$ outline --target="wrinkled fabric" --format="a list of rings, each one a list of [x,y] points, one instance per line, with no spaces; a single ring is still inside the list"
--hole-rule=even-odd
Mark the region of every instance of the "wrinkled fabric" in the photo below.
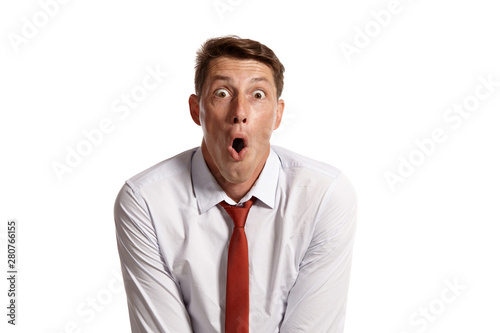
[[[194,148],[162,162],[128,180],[119,192],[115,205],[115,220],[118,247],[128,302],[130,320],[133,333],[158,332],[186,332],[207,333],[224,332],[227,255],[233,224],[230,218],[217,203],[225,201],[233,205],[243,203],[253,196],[257,198],[248,216],[245,228],[248,241],[250,286],[250,333],[294,332],[341,333],[344,325],[356,219],[356,197],[352,186],[342,172],[333,167],[299,155],[279,147],[273,146],[263,171],[249,193],[237,203],[230,199],[219,186],[207,167],[199,148]]]

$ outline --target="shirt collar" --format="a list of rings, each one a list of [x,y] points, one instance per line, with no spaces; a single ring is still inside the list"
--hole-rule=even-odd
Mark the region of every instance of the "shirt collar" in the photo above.
[[[258,199],[270,208],[273,209],[275,205],[275,195],[278,183],[280,164],[279,158],[272,148],[271,149],[265,165],[258,179],[248,193],[237,203],[227,196],[227,195],[218,184],[207,166],[202,154],[201,147],[193,154],[192,163],[191,174],[193,185],[194,194],[197,200],[199,212],[202,214],[223,200],[232,205],[243,203],[248,200],[253,196]]]

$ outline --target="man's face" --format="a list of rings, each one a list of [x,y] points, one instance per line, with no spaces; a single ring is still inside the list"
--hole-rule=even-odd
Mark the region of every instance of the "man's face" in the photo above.
[[[283,100],[278,100],[272,69],[265,64],[254,60],[243,60],[225,57],[221,57],[211,60],[201,96],[191,95],[190,100],[190,107],[193,120],[202,127],[203,133],[202,151],[205,159],[212,172],[219,180],[221,175],[228,183],[240,184],[257,177],[266,161],[270,150],[270,138],[272,133],[280,124],[284,106]]]

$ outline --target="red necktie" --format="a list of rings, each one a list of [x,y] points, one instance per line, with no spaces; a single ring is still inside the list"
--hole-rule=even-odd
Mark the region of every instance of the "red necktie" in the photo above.
[[[249,210],[256,198],[253,197],[244,203],[244,206],[231,206],[224,201],[220,203],[232,219],[234,224],[234,227],[229,246],[228,255],[226,295],[226,305],[225,328],[226,333],[249,333],[249,275],[248,244],[244,228]]]

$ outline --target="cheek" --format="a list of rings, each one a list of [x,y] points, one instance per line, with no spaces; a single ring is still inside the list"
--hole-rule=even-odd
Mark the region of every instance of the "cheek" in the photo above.
[[[256,140],[256,144],[258,141],[259,146],[267,146],[269,143],[273,132],[272,125],[269,121],[265,122],[262,122],[256,125],[255,131],[253,131],[255,140]]]
[[[276,120],[276,113],[271,111],[270,112],[265,114],[265,116],[261,119],[260,124],[260,126],[262,134],[264,134],[268,136],[271,136],[272,132],[273,132]]]
[[[213,128],[215,127],[216,121],[214,121],[214,117],[210,113],[202,112],[204,113],[200,113],[200,121],[203,131],[205,135],[214,133],[213,132]]]
[[[202,120],[201,116],[200,118],[204,139],[211,145],[218,146],[223,143],[224,137],[221,132],[221,121],[217,118],[212,115],[205,115]]]

